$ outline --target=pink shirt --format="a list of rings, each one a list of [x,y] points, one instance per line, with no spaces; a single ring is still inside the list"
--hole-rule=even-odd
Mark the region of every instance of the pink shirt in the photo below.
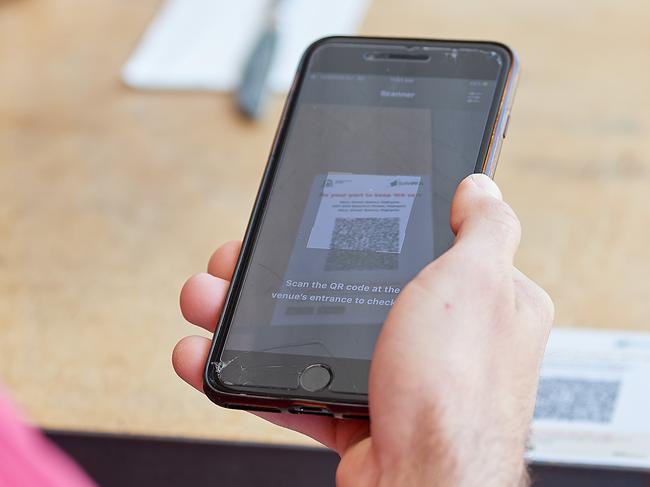
[[[38,431],[22,421],[6,397],[0,389],[0,486],[5,487],[91,487],[95,485],[77,465],[55,446],[51,443]]]

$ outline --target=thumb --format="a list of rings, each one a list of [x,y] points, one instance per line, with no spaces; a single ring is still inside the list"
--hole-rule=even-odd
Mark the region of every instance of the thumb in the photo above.
[[[500,258],[512,262],[520,241],[521,231],[519,220],[510,206],[503,201],[501,192],[495,182],[484,174],[472,174],[463,180],[460,184],[453,199],[451,213],[451,227],[456,236],[455,246],[460,245],[472,247],[487,259],[495,259]]]

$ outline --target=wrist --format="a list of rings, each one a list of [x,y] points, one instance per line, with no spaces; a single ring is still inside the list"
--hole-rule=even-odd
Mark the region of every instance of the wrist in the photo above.
[[[449,441],[442,440],[442,435],[438,434],[423,438],[416,442],[392,464],[384,465],[377,485],[381,487],[388,486],[433,486],[468,487],[529,487],[530,483],[527,467],[523,457],[524,445],[510,438],[494,437],[490,440],[485,430],[479,434],[473,435],[475,439],[455,437]]]
[[[402,468],[391,469],[388,473],[380,476],[376,487],[414,486],[477,487],[530,487],[530,479],[526,465],[523,461],[515,468],[508,468],[501,470],[499,465],[478,465],[474,462],[471,466],[428,465],[415,465],[411,464]]]

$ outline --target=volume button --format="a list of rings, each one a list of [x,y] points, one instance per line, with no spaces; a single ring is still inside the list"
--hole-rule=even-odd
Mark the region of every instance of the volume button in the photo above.
[[[510,121],[511,115],[509,111],[506,119],[503,135],[504,140],[506,137]]]

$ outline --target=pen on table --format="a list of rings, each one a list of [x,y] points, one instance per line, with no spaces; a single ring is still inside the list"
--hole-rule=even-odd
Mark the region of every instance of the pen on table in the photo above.
[[[267,82],[276,48],[278,36],[278,18],[279,10],[282,0],[270,0],[267,9],[262,29],[244,65],[240,82],[237,89],[236,100],[238,107],[242,114],[249,118],[254,119],[258,118],[262,111],[268,92]]]

